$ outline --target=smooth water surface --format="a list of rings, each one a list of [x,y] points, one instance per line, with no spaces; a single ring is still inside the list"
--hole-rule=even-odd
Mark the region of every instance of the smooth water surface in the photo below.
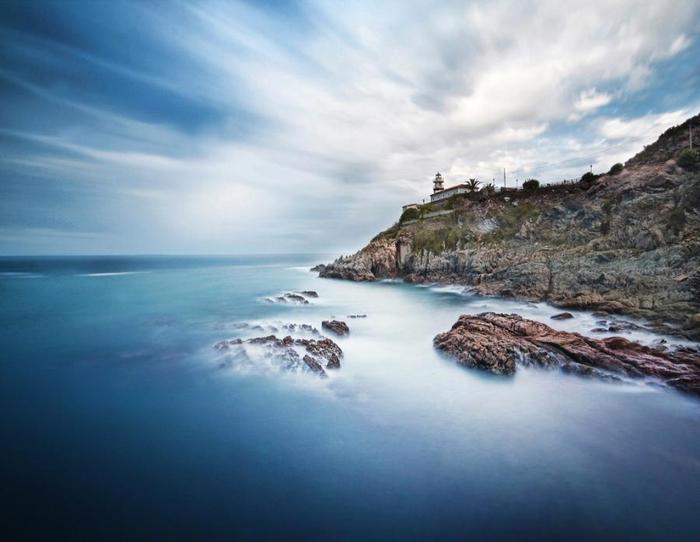
[[[497,378],[461,368],[432,351],[432,336],[449,328],[462,312],[516,312],[562,329],[589,332],[596,318],[581,312],[572,321],[552,322],[553,307],[470,296],[457,288],[419,287],[393,282],[365,284],[319,279],[307,267],[329,257],[263,256],[227,258],[56,258],[0,259],[0,394],[2,539],[336,540],[347,539],[378,540],[696,540],[700,498],[700,400],[644,383],[610,384],[542,370],[522,370],[513,378]],[[342,368],[323,381],[311,374],[288,374],[261,358],[244,367],[227,363],[212,347],[218,340],[255,335],[250,326],[275,327],[288,322],[319,324],[332,315],[349,322],[351,336],[337,340],[345,352]],[[267,303],[265,297],[307,289],[317,290],[321,297],[304,306]],[[649,343],[656,337],[638,331],[632,337]],[[368,318],[347,319],[358,312]]]

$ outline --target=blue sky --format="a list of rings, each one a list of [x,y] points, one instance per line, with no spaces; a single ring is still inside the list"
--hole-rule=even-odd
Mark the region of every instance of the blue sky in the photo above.
[[[700,111],[700,1],[606,1],[436,2],[406,0],[399,2],[2,2],[0,28],[0,254],[213,253],[308,252],[351,251],[397,219],[402,204],[425,198],[435,171],[440,170],[450,184],[475,176],[488,181],[506,168],[512,181],[533,176],[545,181],[579,177],[592,163],[598,172],[632,156],[665,129]]]

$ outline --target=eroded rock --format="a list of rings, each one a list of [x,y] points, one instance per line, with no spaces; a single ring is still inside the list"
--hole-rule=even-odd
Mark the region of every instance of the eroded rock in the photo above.
[[[326,329],[330,331],[339,336],[343,336],[348,334],[350,330],[348,326],[345,322],[336,320],[327,320],[322,322],[322,328]]]
[[[566,372],[599,377],[614,377],[618,375],[634,378],[651,377],[673,387],[700,395],[700,351],[688,348],[681,348],[674,350],[644,346],[621,337],[594,339],[575,333],[559,331],[539,322],[525,319],[515,314],[482,313],[478,315],[461,315],[450,331],[436,335],[434,339],[434,346],[466,367],[482,369],[496,374],[509,375],[514,373],[518,365],[531,365],[549,368],[559,368]]]
[[[323,377],[327,376],[325,369],[340,369],[343,352],[335,342],[327,338],[317,339],[299,338],[295,339],[288,335],[282,338],[272,335],[243,339],[238,338],[232,340],[220,341],[214,345],[214,349],[226,356],[225,361],[219,365],[223,367],[239,366],[252,367],[257,367],[262,370],[275,369],[286,371],[308,371]]]
[[[564,312],[551,316],[551,319],[556,320],[562,320],[571,319],[575,317],[571,314],[572,313],[567,312]]]

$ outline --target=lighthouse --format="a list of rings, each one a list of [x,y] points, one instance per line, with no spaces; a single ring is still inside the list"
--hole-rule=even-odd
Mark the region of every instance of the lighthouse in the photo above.
[[[434,184],[433,191],[434,195],[436,193],[444,190],[443,179],[440,173],[438,172],[435,176],[433,183]]]

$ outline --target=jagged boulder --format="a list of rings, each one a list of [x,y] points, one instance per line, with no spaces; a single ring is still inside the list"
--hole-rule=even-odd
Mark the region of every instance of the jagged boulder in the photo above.
[[[327,338],[317,339],[299,338],[295,339],[290,336],[279,338],[274,335],[267,335],[243,340],[239,338],[218,342],[213,346],[216,351],[228,357],[223,366],[231,366],[237,363],[243,363],[249,366],[255,366],[256,362],[260,364],[272,365],[285,371],[304,371],[311,372],[323,377],[327,376],[325,369],[340,369],[343,352],[335,342]]]
[[[345,322],[336,320],[327,320],[322,322],[322,328],[327,330],[339,336],[343,336],[349,334],[349,327]]]
[[[687,348],[669,350],[664,347],[651,348],[618,336],[605,339],[594,339],[575,333],[558,331],[544,324],[512,314],[483,313],[478,315],[462,315],[448,332],[438,334],[434,339],[434,347],[466,367],[482,369],[495,374],[510,375],[516,371],[518,365],[557,368],[577,374],[607,378],[618,375],[632,378],[651,377],[673,387],[700,395],[700,351]]]

